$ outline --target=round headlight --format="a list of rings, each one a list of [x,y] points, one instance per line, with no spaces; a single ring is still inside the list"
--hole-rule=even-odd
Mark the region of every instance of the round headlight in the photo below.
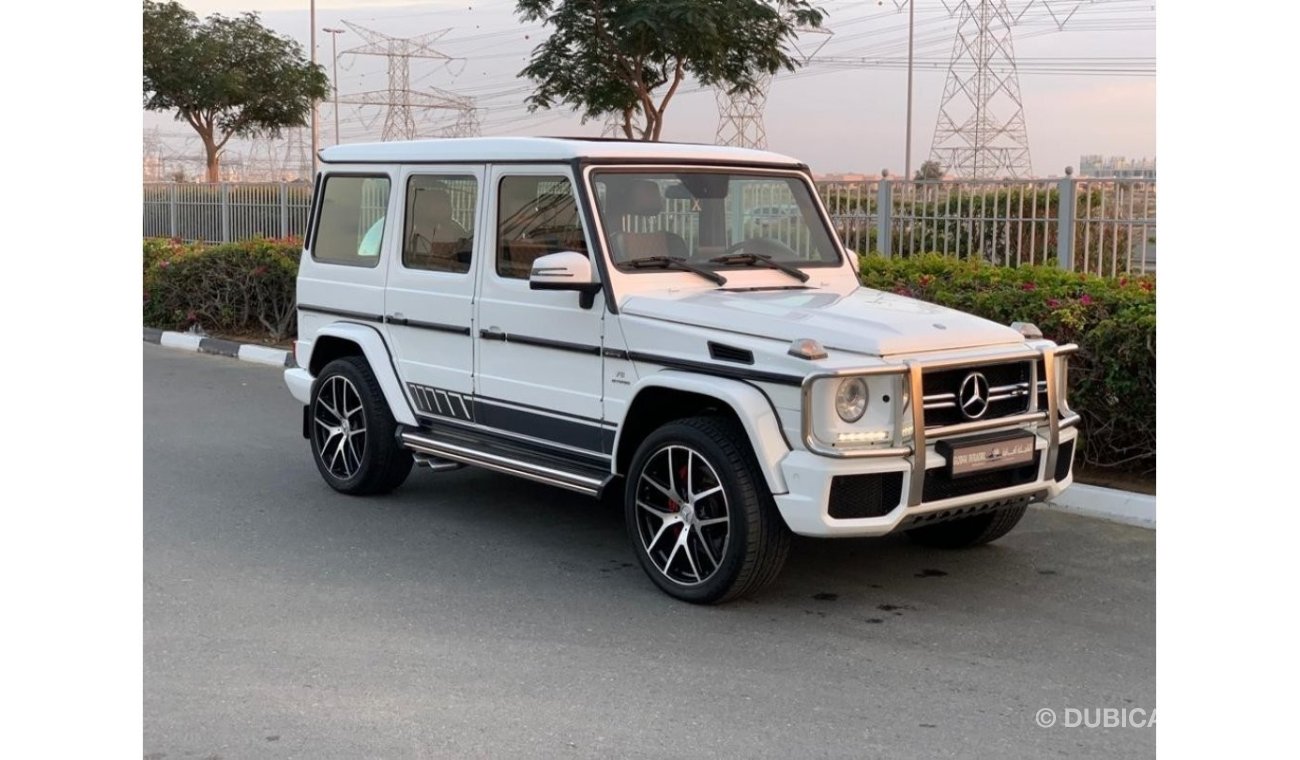
[[[860,419],[865,412],[868,404],[868,387],[866,381],[860,377],[846,379],[841,381],[836,392],[835,408],[838,415],[844,422],[853,423]]]

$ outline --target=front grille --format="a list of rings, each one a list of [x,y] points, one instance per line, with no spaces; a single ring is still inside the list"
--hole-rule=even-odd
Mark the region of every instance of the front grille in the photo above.
[[[1069,476],[1074,452],[1074,440],[1060,444],[1057,462],[1055,467],[1054,478],[1057,482],[1063,481]]]
[[[832,478],[828,510],[832,519],[848,519],[884,516],[900,503],[902,492],[903,472],[839,476]]]
[[[995,471],[958,478],[950,478],[945,469],[939,468],[926,470],[923,487],[922,502],[929,502],[990,491],[1031,483],[1037,479],[1039,466],[1039,454],[1035,453],[1034,461],[1021,467]]]
[[[970,421],[961,411],[959,395],[963,384],[970,374],[977,371],[986,378],[989,389],[989,403],[987,409],[978,419],[993,419],[1025,413],[1029,406],[1032,362],[1015,362],[977,366],[970,366],[924,373],[922,383],[924,396],[925,422],[927,428],[958,424]]]

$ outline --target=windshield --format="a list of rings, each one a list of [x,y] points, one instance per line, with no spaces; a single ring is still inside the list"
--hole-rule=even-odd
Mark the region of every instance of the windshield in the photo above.
[[[668,257],[711,268],[759,265],[758,258],[799,267],[839,265],[840,256],[817,210],[807,183],[800,176],[707,170],[697,171],[635,172],[598,170],[592,176],[607,244],[613,263],[624,271],[648,269],[632,262]]]

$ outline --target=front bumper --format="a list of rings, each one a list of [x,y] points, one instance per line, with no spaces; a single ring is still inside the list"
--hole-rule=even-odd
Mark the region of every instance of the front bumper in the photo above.
[[[1072,482],[1072,462],[1079,418],[1065,402],[1065,357],[1077,350],[1075,345],[1060,346],[1039,340],[1020,350],[972,359],[961,357],[927,361],[911,360],[864,369],[825,372],[809,376],[803,385],[803,450],[791,451],[780,464],[789,492],[774,497],[785,521],[795,533],[812,536],[876,536],[923,522],[954,517],[1023,502],[1053,498]],[[894,375],[909,386],[912,403],[908,414],[899,406],[894,423],[894,442],[888,447],[841,450],[822,445],[813,433],[810,414],[813,383],[823,379],[858,375]],[[1011,416],[926,428],[922,376],[929,372],[979,364],[1034,360],[1042,370],[1034,369],[1027,384],[1030,400],[1027,412]],[[946,458],[936,450],[935,444],[981,432],[1033,432],[1035,441],[1034,468],[1018,468],[1012,477],[973,481],[946,480]],[[836,515],[833,493],[836,478],[855,478],[873,497],[875,507],[865,516]],[[1039,405],[1040,385],[1046,398]]]

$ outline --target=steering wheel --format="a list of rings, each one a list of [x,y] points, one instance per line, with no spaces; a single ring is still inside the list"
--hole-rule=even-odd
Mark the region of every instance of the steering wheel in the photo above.
[[[724,251],[722,255],[729,255],[749,249],[751,252],[762,253],[776,257],[787,254],[790,258],[797,259],[803,258],[796,251],[781,241],[769,238],[750,238],[730,245]]]

